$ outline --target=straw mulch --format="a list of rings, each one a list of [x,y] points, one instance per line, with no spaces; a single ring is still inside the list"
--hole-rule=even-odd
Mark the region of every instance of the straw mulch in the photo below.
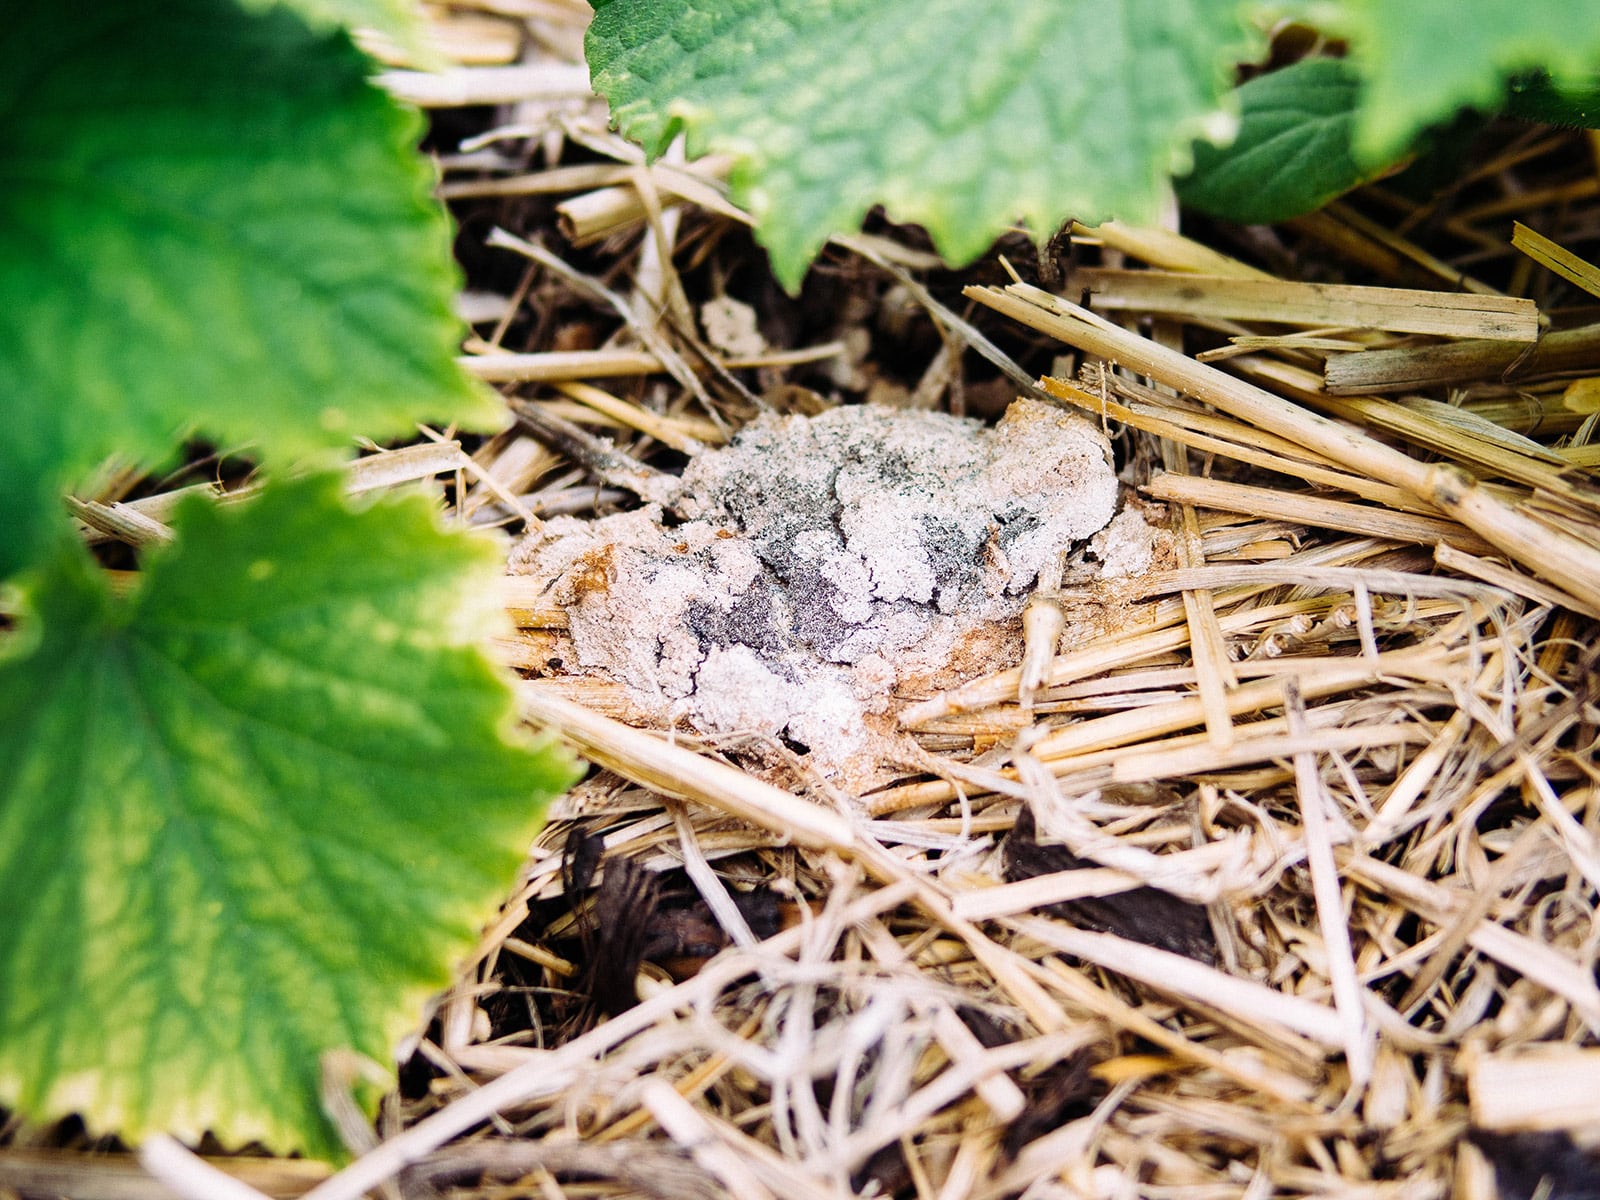
[[[1485,160],[1426,204],[1375,187],[1287,228],[1178,233],[1074,227],[1042,262],[1022,238],[962,276],[935,267],[915,232],[884,226],[832,246],[799,301],[775,291],[712,162],[643,164],[572,78],[582,5],[536,0],[518,18],[460,13],[442,26],[463,66],[444,100],[500,106],[438,115],[435,138],[478,313],[468,366],[512,396],[526,420],[467,454],[451,441],[370,456],[357,476],[375,485],[441,473],[462,520],[522,532],[552,513],[612,511],[638,499],[555,446],[573,425],[608,437],[633,460],[672,470],[762,410],[863,401],[989,414],[1028,390],[1088,414],[1113,437],[1125,483],[1165,516],[1176,558],[1135,578],[1047,597],[1007,634],[1006,649],[943,691],[894,697],[917,761],[884,764],[892,781],[861,794],[739,742],[629,725],[615,686],[560,675],[561,614],[508,578],[515,635],[502,643],[528,721],[560,730],[597,769],[554,809],[518,890],[427,1027],[382,1118],[381,1143],[309,1195],[702,1197],[1387,1197],[1592,1196],[1600,1102],[1600,805],[1596,761],[1600,567],[1595,270],[1565,252],[1597,232],[1595,147],[1577,133],[1501,130]],[[711,321],[760,318],[748,349]],[[255,1182],[283,1195],[306,1185],[259,1167]]]

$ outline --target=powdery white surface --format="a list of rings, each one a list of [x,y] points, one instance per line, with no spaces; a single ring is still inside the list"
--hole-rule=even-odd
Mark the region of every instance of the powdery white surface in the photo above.
[[[698,519],[668,526],[658,505],[593,521],[559,517],[525,540],[513,558],[513,571],[548,580],[552,599],[566,611],[579,664],[625,684],[633,701],[667,721],[682,718],[704,733],[778,736],[805,748],[813,766],[828,774],[861,780],[892,754],[882,730],[896,680],[935,669],[980,627],[1016,616],[1041,571],[1110,522],[1119,495],[1104,436],[1086,420],[1038,401],[1020,399],[994,428],[942,414],[851,405],[811,417],[761,417],[740,432],[729,447],[697,456],[681,480]]]
[[[1157,559],[1168,536],[1165,531],[1150,523],[1150,514],[1145,508],[1129,505],[1121,511],[1091,539],[1090,551],[1102,564],[1101,579],[1126,578],[1137,576],[1155,568]]]

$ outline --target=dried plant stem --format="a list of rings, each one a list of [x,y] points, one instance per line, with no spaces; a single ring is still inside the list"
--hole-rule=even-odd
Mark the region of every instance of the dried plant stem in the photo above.
[[[158,1174],[146,1169],[130,1154],[82,1153],[8,1146],[0,1157],[0,1184],[8,1195],[64,1197],[85,1200],[220,1200],[227,1195],[241,1195],[226,1185],[214,1186],[218,1172],[231,1181],[247,1184],[246,1200],[264,1200],[298,1196],[328,1176],[331,1170],[324,1164],[296,1159],[237,1156],[198,1159],[206,1171],[193,1170],[190,1151],[165,1139],[157,1162]]]
[[[1100,641],[1092,646],[1059,654],[1045,667],[1040,686],[1053,689],[1117,666],[1129,666],[1188,645],[1189,633],[1181,606],[1153,615],[1148,627]],[[1005,702],[1016,694],[1021,681],[1021,668],[1010,668],[985,676],[905,708],[899,718],[902,727],[916,729],[951,714],[981,710]],[[1218,617],[1224,635],[1326,608],[1326,601],[1311,599],[1253,609],[1243,608]]]
[[[1187,475],[1165,474],[1153,477],[1142,489],[1154,499],[1344,531],[1388,540],[1433,546],[1445,542],[1474,554],[1492,553],[1495,547],[1456,522],[1308,495]]]
[[[1600,988],[1590,971],[1552,948],[1487,919],[1468,932],[1467,944],[1565,999],[1594,1035],[1600,1036]],[[1467,893],[1419,877],[1407,871],[1367,857],[1350,855],[1341,863],[1347,874],[1441,926],[1470,901]]]
[[[131,505],[122,503],[106,504],[69,497],[67,503],[72,515],[90,529],[131,546],[140,547],[168,544],[174,540],[175,535],[171,527],[140,511]]]
[[[269,1200],[264,1194],[251,1185],[207,1162],[168,1135],[156,1134],[145,1141],[139,1152],[139,1161],[146,1170],[184,1200]]]
[[[448,200],[495,196],[555,194],[614,185],[627,179],[630,167],[619,164],[597,163],[547,169],[532,173],[495,178],[443,182],[435,189],[439,199]]]
[[[662,332],[650,321],[640,319],[624,299],[598,281],[583,274],[541,246],[496,227],[487,240],[487,245],[508,249],[537,263],[591,298],[609,306],[618,314],[641,344],[650,352],[668,374],[697,398],[707,411],[714,411],[714,407],[700,380]]]
[[[1252,981],[1237,978],[1183,956],[1112,935],[1075,929],[1061,922],[1032,917],[1007,919],[1007,925],[1058,952],[1080,958],[1139,981],[1166,994],[1200,1001],[1213,1009],[1235,1014],[1242,1022],[1259,1023],[1278,1033],[1306,1038],[1326,1050],[1343,1050],[1343,1029],[1337,1013],[1330,1008],[1299,997],[1288,996]]]
[[[1558,494],[1571,492],[1571,483],[1561,475],[1567,466],[1560,457],[1525,439],[1499,431],[1499,440],[1491,441],[1480,434],[1487,422],[1483,422],[1474,431],[1447,424],[1414,406],[1426,402],[1416,400],[1407,405],[1368,398],[1322,398],[1316,402],[1329,413],[1355,424],[1396,434],[1415,445],[1447,454],[1457,461],[1533,488],[1546,488]],[[1455,413],[1449,406],[1428,403],[1436,410]]]
[[[487,382],[549,382],[657,374],[668,369],[653,351],[625,350],[477,354],[462,356],[456,361],[471,375]],[[725,366],[732,369],[799,365],[838,356],[845,350],[841,343],[834,342],[803,349],[727,360]]]
[[[1516,595],[1524,595],[1540,605],[1565,608],[1585,616],[1600,616],[1600,606],[1585,603],[1577,597],[1542,581],[1485,558],[1477,558],[1446,543],[1434,547],[1434,562],[1482,581]]]
[[[554,1096],[571,1086],[590,1062],[680,1009],[693,1009],[736,980],[754,972],[760,960],[742,956],[718,960],[692,979],[645,999],[639,1005],[553,1050],[535,1052],[525,1063],[457,1099],[433,1115],[393,1137],[306,1193],[302,1200],[356,1200],[451,1139],[499,1113],[539,1098]],[[849,922],[862,920],[905,902],[910,889],[887,887],[852,901],[841,916]],[[794,953],[803,943],[808,930],[796,926],[762,942],[763,954],[781,955]]]
[[[1513,228],[1512,245],[1538,263],[1594,295],[1600,296],[1600,268],[1580,257],[1519,221],[1515,221]]]
[[[1540,823],[1530,823],[1509,849],[1494,865],[1488,877],[1481,883],[1467,903],[1441,931],[1440,940],[1415,975],[1397,1007],[1403,1013],[1408,1013],[1432,991],[1456,956],[1464,948],[1471,933],[1499,900],[1512,875],[1548,835]]]
[[[635,181],[608,186],[574,196],[557,206],[558,224],[564,236],[575,246],[587,246],[647,219],[648,206]],[[639,172],[647,172],[657,191],[739,224],[750,224],[752,218],[727,200],[717,181],[728,171],[729,159],[713,156],[682,167],[661,160],[646,166],[619,169],[619,180],[635,180]]]
[[[668,1084],[657,1078],[650,1078],[641,1087],[640,1102],[649,1110],[668,1137],[681,1147],[708,1173],[720,1181],[734,1200],[776,1200],[774,1193],[765,1187],[734,1150],[720,1141],[711,1124]]]
[[[525,720],[557,730],[591,758],[665,794],[704,803],[770,831],[798,845],[831,850],[859,861],[882,882],[908,883],[919,906],[963,940],[1042,1030],[1059,1027],[1060,1016],[1034,983],[1017,970],[1010,955],[969,922],[955,915],[946,896],[880,847],[858,835],[848,819],[760,781],[728,765],[702,757],[550,694],[533,683],[518,685],[519,706]]]
[[[571,381],[558,381],[553,386],[564,395],[685,454],[694,454],[704,450],[707,444],[717,444],[727,440],[723,431],[710,421],[686,417],[668,417],[624,400],[593,385]]]
[[[458,107],[514,103],[531,100],[582,99],[592,95],[587,68],[580,64],[543,63],[508,66],[458,67],[442,71],[397,70],[380,73],[373,81],[409,103],[425,108]]]
[[[1214,593],[1208,586],[1183,590],[1182,594],[1192,662],[1196,670],[1198,691],[1204,713],[1206,729],[1213,745],[1223,749],[1232,745],[1235,736],[1228,710],[1226,691],[1238,683],[1226,654],[1224,638],[1217,616]],[[1192,568],[1204,566],[1205,557],[1194,507],[1179,501],[1175,515],[1178,535],[1178,555],[1184,566]],[[1161,448],[1169,473],[1181,478],[1188,474],[1187,458],[1174,443],[1163,442]]]
[[[1316,753],[1300,752],[1292,757],[1310,874],[1335,1008],[1339,1016],[1347,1065],[1350,1071],[1352,1093],[1360,1094],[1371,1079],[1378,1044],[1363,1009],[1363,993],[1352,951],[1347,916],[1333,853],[1333,832],[1328,811],[1329,801],[1319,774]],[[1309,733],[1303,701],[1294,679],[1284,680],[1285,715],[1291,737],[1304,738]]]
[[[1386,256],[1421,269],[1451,287],[1480,295],[1493,296],[1501,293],[1425,250],[1401,234],[1367,217],[1344,203],[1334,202],[1315,212],[1289,222],[1291,226],[1334,244],[1382,269],[1382,257]],[[1363,253],[1364,249],[1375,252],[1376,259]]]
[[[1137,226],[1110,220],[1094,228],[1073,222],[1072,233],[1075,240],[1101,243],[1161,269],[1246,279],[1273,280],[1274,276],[1169,229],[1152,226]]]
[[[1479,340],[1333,356],[1328,361],[1325,373],[1326,390],[1333,395],[1408,392],[1484,379],[1511,380],[1600,368],[1600,324],[1547,333],[1532,349],[1500,341]]]
[[[832,242],[864,258],[892,276],[947,330],[1000,370],[1017,385],[1019,392],[1046,399],[1036,382],[1005,353],[977,328],[941,303],[901,265],[887,256],[875,240],[862,236],[836,235]]]
[[[1247,727],[1235,727],[1236,745],[1197,753],[1197,739],[1177,740],[1159,756],[1153,739],[1203,725],[1205,711],[1198,695],[1146,706],[1062,727],[1040,738],[1031,751],[1056,773],[1101,771],[1106,783],[1170,777],[1288,755],[1304,749],[1332,749],[1335,744],[1376,745],[1387,739],[1425,744],[1433,740],[1433,733],[1397,725],[1386,729],[1330,731],[1311,744],[1287,738],[1280,722],[1262,721]],[[1435,650],[1390,651],[1374,659],[1308,659],[1298,685],[1306,698],[1323,699],[1389,678],[1432,678],[1447,666]],[[874,816],[953,799],[962,791],[954,782],[936,781],[891,789],[864,798]],[[1235,718],[1282,704],[1282,678],[1269,678],[1241,684],[1226,695],[1229,712]],[[944,770],[982,788],[1015,794],[1015,772],[978,774],[951,762]],[[1280,659],[1272,665],[1281,674],[1294,670],[1294,662]],[[1128,756],[1124,747],[1145,742],[1138,756]]]
[[[670,796],[705,803],[802,846],[850,854],[856,843],[856,834],[847,818],[778,789],[728,765],[697,755],[654,735],[636,730],[551,694],[536,683],[524,682],[517,687],[519,708],[525,719],[560,732],[587,756]]]
[[[983,1100],[996,1120],[1002,1123],[1014,1120],[1026,1106],[1026,1098],[1013,1081],[1002,1072],[985,1064],[985,1049],[949,1005],[914,998],[911,1002],[913,1009],[933,1017],[935,1035],[952,1062],[963,1064],[976,1081],[973,1089]],[[909,970],[910,963],[898,942],[880,924],[861,928],[861,936],[874,956],[885,966]]]
[[[1017,699],[1024,710],[1031,711],[1035,698],[1058,649],[1067,622],[1058,597],[1061,575],[1061,559],[1059,555],[1026,603],[1023,613],[1024,647],[1023,661],[1020,665]]]
[[[1065,726],[1035,743],[1034,754],[1048,762],[1096,750],[1110,750],[1133,739],[1148,739],[1200,725],[1206,717],[1197,695]],[[1371,683],[1379,677],[1432,677],[1441,665],[1437,655],[1428,651],[1393,651],[1375,662],[1345,659],[1316,659],[1299,685],[1308,698],[1321,699]],[[1282,700],[1282,681],[1271,677],[1240,684],[1226,695],[1230,713],[1236,717],[1277,706]],[[1275,664],[1282,673],[1292,668],[1282,658]]]
[[[1578,1130],[1592,1135],[1600,1119],[1600,1049],[1545,1044],[1474,1057],[1468,1067],[1468,1089],[1474,1127],[1491,1131]]]
[[[1587,602],[1600,602],[1600,555],[1594,548],[1497,497],[1457,468],[1423,463],[1329,419],[1304,410],[1276,396],[1107,323],[1082,308],[1024,284],[1005,289],[968,287],[967,295],[1074,346],[1136,370],[1329,457],[1348,468],[1394,482],[1465,525],[1512,558],[1529,565]]]
[[[517,420],[535,436],[583,465],[601,481],[631,492],[644,500],[685,516],[695,515],[683,507],[686,501],[676,478],[645,464],[540,405],[520,400],[510,400],[509,405]]]
[[[1136,311],[1188,316],[1355,329],[1375,329],[1458,338],[1479,338],[1531,343],[1539,334],[1538,307],[1530,300],[1494,295],[1340,285],[1117,269],[1081,269],[1073,274],[1072,285],[1090,290],[1096,311]]]
[[[1315,462],[1301,446],[1215,414],[1168,405],[1159,409],[1147,403],[1119,404],[1108,397],[1095,395],[1070,383],[1047,377],[1040,383],[1053,396],[1105,418],[1196,449],[1299,478],[1316,485],[1337,488],[1394,508],[1415,507],[1417,500],[1399,488]],[[1113,385],[1119,389],[1127,384],[1119,378]]]

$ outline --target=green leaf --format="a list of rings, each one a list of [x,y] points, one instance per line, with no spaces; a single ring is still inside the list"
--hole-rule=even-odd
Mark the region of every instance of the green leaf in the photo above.
[[[57,494],[111,453],[148,465],[168,456],[180,435],[194,430],[230,445],[252,443],[265,456],[294,456],[408,432],[422,416],[493,426],[501,412],[492,395],[471,385],[453,363],[460,328],[449,307],[456,279],[447,220],[429,194],[431,171],[414,151],[421,121],[367,82],[368,62],[342,33],[315,33],[283,7],[252,17],[225,0],[142,0],[80,6],[65,20],[59,4],[23,0],[9,6],[0,55],[0,362],[0,411],[7,421],[0,462],[0,579],[41,555],[60,512]]]
[[[1361,82],[1348,65],[1337,59],[1306,59],[1277,71],[1255,77],[1236,90],[1241,114],[1238,138],[1228,147],[1196,146],[1194,173],[1176,184],[1183,203],[1210,214],[1243,223],[1269,223],[1311,212],[1371,177],[1356,164],[1350,149]]]
[[[403,40],[414,35],[422,23],[419,5],[408,0],[239,0],[243,7],[252,11],[259,11],[279,3],[299,13],[313,28],[326,29],[339,27],[371,29],[397,40]]]
[[[413,0],[238,0],[249,11],[260,11],[279,3],[299,13],[314,29],[342,28],[374,31],[384,36],[416,57],[428,58],[433,56],[433,50],[426,37],[420,4]]]
[[[1573,82],[1562,88],[1556,88],[1546,74],[1538,72],[1512,81],[1507,96],[1506,115],[1522,120],[1578,128],[1600,128],[1600,79],[1591,74],[1581,81]]]
[[[1235,62],[1258,51],[1261,39],[1240,22],[1238,0],[1006,0],[980,5],[962,0],[597,0],[587,45],[595,86],[610,102],[618,126],[656,155],[683,129],[692,154],[717,150],[735,156],[732,189],[753,214],[779,280],[792,289],[830,234],[855,228],[871,205],[882,202],[893,219],[922,223],[944,256],[959,263],[974,258],[1015,220],[1026,219],[1038,235],[1053,232],[1065,218],[1151,220],[1159,211],[1170,171],[1187,169],[1193,139],[1230,132],[1220,108]]]
[[[347,511],[332,476],[270,487],[255,503],[222,509],[191,498],[176,516],[181,540],[151,563],[133,599],[113,601],[81,555],[66,557],[30,589],[32,644],[0,666],[0,1103],[41,1119],[74,1110],[135,1140],[158,1129],[336,1157],[340,1146],[317,1101],[320,1053],[347,1046],[384,1064],[512,882],[548,797],[575,778],[568,757],[512,737],[509,690],[471,641],[481,632],[494,547],[442,531],[423,497]]]
[[[1600,63],[1600,23],[1594,5],[1573,0],[1525,0],[1517,4],[1455,0],[1347,0],[1343,5],[1354,63],[1367,80],[1356,141],[1357,155],[1367,164],[1400,156],[1421,129],[1447,119],[1462,106],[1494,112],[1506,105],[1508,78],[1534,68],[1547,71],[1557,89],[1583,89]]]

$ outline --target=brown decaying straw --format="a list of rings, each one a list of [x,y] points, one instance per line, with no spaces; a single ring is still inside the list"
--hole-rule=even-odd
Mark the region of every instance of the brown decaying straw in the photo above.
[[[1457,520],[1501,550],[1589,603],[1600,602],[1600,556],[1592,546],[1493,494],[1457,467],[1423,463],[1355,430],[1287,402],[1281,398],[1117,327],[1072,303],[1027,285],[1012,285],[1006,289],[969,287],[965,294],[1033,328],[1158,381],[1325,456],[1349,470],[1391,481]]]
[[[1240,1161],[1277,1189],[1360,1191],[1372,1139],[1406,1166],[1418,1195],[1442,1195],[1453,1177],[1469,1098],[1480,1121],[1514,1129],[1537,1119],[1517,1072],[1526,1042],[1600,1030],[1600,1000],[1584,925],[1525,903],[1535,886],[1586,886],[1596,801],[1564,747],[1592,736],[1579,632],[1597,604],[1590,493],[1537,446],[1419,403],[1397,409],[1327,398],[1299,343],[1263,344],[1231,363],[1249,384],[1024,289],[969,293],[1106,361],[1046,390],[1093,416],[1168,441],[1167,461],[1189,469],[1141,480],[1150,499],[1188,507],[1191,557],[1132,580],[1055,599],[1063,623],[1030,635],[1027,671],[1001,663],[954,687],[902,696],[900,726],[924,741],[916,775],[858,797],[782,771],[764,777],[594,711],[626,712],[627,697],[595,680],[521,684],[525,716],[561,730],[607,768],[564,803],[530,863],[527,904],[559,900],[561,832],[575,819],[606,828],[609,853],[721,872],[723,886],[776,877],[809,897],[796,926],[753,946],[745,939],[686,982],[651,992],[641,1006],[555,1049],[481,1045],[458,1033],[439,1052],[478,1073],[476,1090],[449,1085],[435,1114],[357,1162],[327,1200],[345,1200],[494,1111],[526,1113],[534,1128],[555,1129],[573,1105],[598,1113],[576,1144],[670,1148],[732,1195],[849,1194],[867,1153],[894,1146],[920,1194],[994,1196],[1104,1175],[1185,1193],[1245,1197],[1249,1183],[1210,1164]],[[1029,910],[1154,887],[1210,900],[1221,957],[1215,967]],[[1106,863],[996,887],[996,848],[1022,805],[1071,804]],[[1111,1094],[1004,1159],[999,1127],[1065,1054],[1111,1055],[1094,1070]],[[1111,227],[1078,235],[1175,269],[1259,279],[1260,273],[1172,235]],[[1199,693],[1192,596],[1203,592],[1231,678],[1219,693],[1228,739]],[[507,589],[533,666],[568,634],[547,596]],[[953,1015],[955,999],[1009,1016],[1008,1040],[985,1049]],[[1557,1041],[1550,1061],[1579,1081],[1583,1052]],[[485,941],[485,965],[527,909],[515,907]],[[1213,478],[1204,456],[1250,466],[1254,476]],[[1383,249],[1422,269],[1441,271],[1391,237]],[[1520,793],[1527,797],[1509,825],[1484,819]],[[1492,989],[1510,1017],[1479,1021]],[[459,1002],[471,1008],[486,976],[463,982]],[[620,410],[618,430],[649,428]]]
[[[1084,269],[1074,274],[1074,285],[1089,290],[1096,312],[1131,311],[1197,317],[1264,320],[1315,327],[1337,327],[1420,333],[1457,338],[1481,338],[1531,343],[1539,334],[1538,311],[1534,301],[1507,297],[1391,288],[1378,288],[1138,270]]]

